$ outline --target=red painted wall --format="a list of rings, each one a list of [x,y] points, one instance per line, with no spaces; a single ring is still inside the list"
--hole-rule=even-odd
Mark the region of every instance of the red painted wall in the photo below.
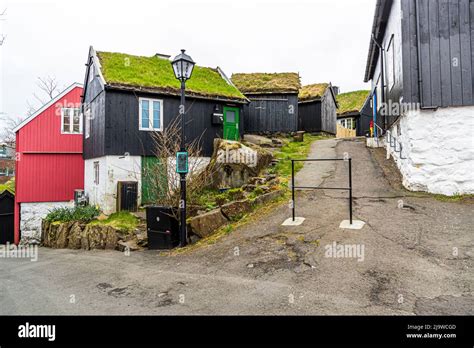
[[[33,202],[54,202],[69,201],[74,198],[74,189],[84,189],[84,161],[82,157],[82,148],[83,138],[82,134],[61,134],[61,108],[66,107],[79,107],[83,88],[76,87],[16,132],[16,143],[17,159],[16,163],[15,222],[15,243],[19,242],[20,203]]]

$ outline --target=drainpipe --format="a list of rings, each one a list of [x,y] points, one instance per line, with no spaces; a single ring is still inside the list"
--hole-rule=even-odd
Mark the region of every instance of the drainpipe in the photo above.
[[[375,38],[374,34],[372,34],[372,39],[375,44],[378,48],[380,52],[381,64],[381,104],[383,104],[386,102],[385,93],[385,72],[384,57],[384,53],[385,51],[383,47]],[[383,128],[386,129],[386,115],[382,118],[383,124]]]

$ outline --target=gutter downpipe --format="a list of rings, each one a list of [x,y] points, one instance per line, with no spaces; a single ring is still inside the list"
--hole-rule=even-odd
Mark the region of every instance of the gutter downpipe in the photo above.
[[[375,39],[375,35],[373,33],[371,37],[371,38],[378,48],[380,52],[381,64],[381,104],[384,104],[386,100],[385,95],[385,74],[384,57],[384,53],[385,51],[381,44]],[[383,128],[386,129],[386,117],[382,117],[383,124]],[[375,115],[377,113],[376,109],[375,111]]]
[[[419,95],[420,108],[423,109],[424,102],[423,101],[423,82],[421,68],[422,64],[421,57],[420,37],[419,35],[420,31],[420,27],[419,6],[419,2],[420,1],[416,0],[414,2],[416,18],[417,22],[416,28],[417,48],[418,73],[418,77]]]

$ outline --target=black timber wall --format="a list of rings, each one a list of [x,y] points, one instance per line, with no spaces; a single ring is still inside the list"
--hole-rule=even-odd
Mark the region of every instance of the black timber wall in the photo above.
[[[311,132],[324,132],[332,134],[336,134],[337,111],[337,107],[329,87],[321,99],[309,102],[299,102],[299,116],[298,129],[302,131]]]
[[[424,107],[468,106],[474,104],[474,0],[402,0],[402,9],[403,13],[402,26],[403,43],[402,47],[403,57],[403,92],[404,102],[419,103]]]
[[[179,97],[142,93],[138,94],[132,92],[106,89],[99,97],[97,104],[105,106],[103,111],[99,106],[98,111],[94,116],[90,138],[84,141],[84,158],[86,159],[109,155],[121,156],[127,153],[133,156],[154,156],[153,132],[139,130],[139,97],[159,99],[163,100],[163,124],[166,128],[178,114],[180,102]],[[204,156],[211,156],[213,152],[213,139],[222,137],[222,125],[212,125],[211,118],[217,104],[221,113],[224,105],[226,105],[239,107],[240,106],[223,102],[186,98],[186,141],[190,142],[200,138],[200,143]],[[241,116],[240,126],[241,136],[243,133],[243,120]]]
[[[278,94],[258,95],[246,94],[246,97],[250,99],[251,103],[243,107],[245,133],[259,133],[292,132],[297,131],[298,125],[298,98],[296,93],[294,94]]]
[[[312,101],[314,102],[299,103],[299,125],[298,130],[302,131],[311,132],[321,132],[321,101]]]

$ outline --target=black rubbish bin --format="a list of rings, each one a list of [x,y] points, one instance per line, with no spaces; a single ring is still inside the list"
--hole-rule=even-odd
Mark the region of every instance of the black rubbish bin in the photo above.
[[[147,232],[148,240],[148,249],[152,250],[171,249],[179,245],[179,224],[173,214],[175,209],[169,207],[155,206],[146,207]]]

